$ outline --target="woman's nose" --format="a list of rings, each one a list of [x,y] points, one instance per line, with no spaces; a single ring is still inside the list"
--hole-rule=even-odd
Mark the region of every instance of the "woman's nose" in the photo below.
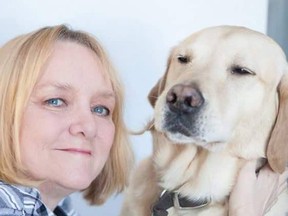
[[[78,111],[77,114],[76,112],[72,118],[73,119],[70,124],[69,130],[72,135],[78,136],[82,136],[88,139],[94,138],[97,134],[96,119],[95,114],[94,116],[89,109],[89,111],[81,111],[83,112]]]

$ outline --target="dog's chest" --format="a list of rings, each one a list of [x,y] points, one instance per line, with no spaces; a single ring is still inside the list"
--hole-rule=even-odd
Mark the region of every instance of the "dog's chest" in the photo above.
[[[187,146],[185,149],[178,152],[172,149],[162,149],[161,152],[166,156],[158,154],[155,158],[155,165],[156,169],[160,174],[159,179],[159,186],[166,190],[178,192],[183,196],[192,199],[210,199],[217,202],[222,202],[230,192],[234,184],[239,165],[239,159],[231,156],[225,152],[217,153],[212,153],[205,150],[200,150],[196,147],[192,146]]]

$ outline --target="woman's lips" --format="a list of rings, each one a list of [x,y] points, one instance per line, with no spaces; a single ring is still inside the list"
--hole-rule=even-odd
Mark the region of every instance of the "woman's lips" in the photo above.
[[[80,154],[86,155],[90,155],[92,154],[90,150],[81,149],[75,148],[66,148],[64,149],[57,149],[57,150],[71,153]]]

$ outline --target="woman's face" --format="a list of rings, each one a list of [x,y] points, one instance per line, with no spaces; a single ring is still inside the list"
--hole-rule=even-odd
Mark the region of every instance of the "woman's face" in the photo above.
[[[95,53],[85,47],[74,42],[62,41],[55,44],[53,53],[46,64],[29,100],[28,104],[24,112],[20,134],[20,147],[22,162],[27,170],[28,174],[35,180],[46,180],[44,184],[71,192],[87,188],[90,184],[101,171],[108,157],[110,149],[114,139],[115,126],[112,120],[112,114],[115,104],[115,96],[110,81],[104,77],[103,68]]]

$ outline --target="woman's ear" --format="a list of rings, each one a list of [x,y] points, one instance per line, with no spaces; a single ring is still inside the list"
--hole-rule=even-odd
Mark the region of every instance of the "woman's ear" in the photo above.
[[[275,125],[271,134],[267,149],[267,158],[270,165],[272,169],[276,172],[280,173],[284,172],[286,166],[288,161],[288,73],[284,74],[278,87],[279,100],[279,104],[278,113]]]
[[[162,78],[160,78],[156,84],[150,91],[148,95],[148,99],[153,108],[154,107],[157,100],[159,96],[163,91],[165,87],[167,76],[171,62],[172,54],[171,54],[168,60],[168,61],[165,73]]]

